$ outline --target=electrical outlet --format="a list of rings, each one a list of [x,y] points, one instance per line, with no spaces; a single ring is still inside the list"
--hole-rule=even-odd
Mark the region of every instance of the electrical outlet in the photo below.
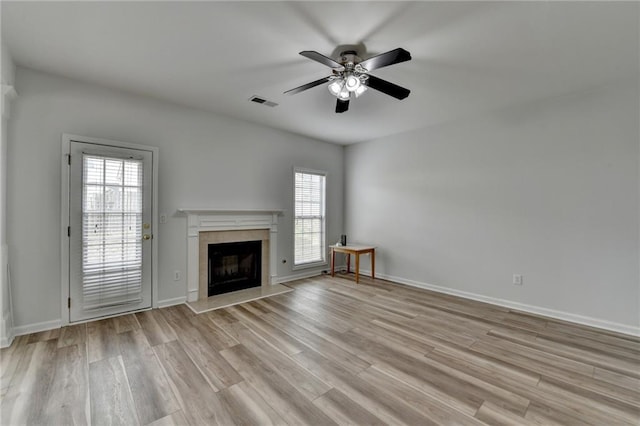
[[[165,224],[167,221],[167,215],[165,213],[161,213],[159,219],[161,224]]]
[[[174,281],[179,281],[181,278],[181,274],[180,270],[175,270],[174,273]]]
[[[512,281],[514,285],[523,285],[523,276],[519,274],[514,274],[513,277],[513,281]]]

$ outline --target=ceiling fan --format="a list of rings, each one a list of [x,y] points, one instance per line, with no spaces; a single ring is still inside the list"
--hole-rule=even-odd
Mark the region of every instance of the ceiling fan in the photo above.
[[[358,97],[369,88],[374,89],[400,100],[404,99],[409,96],[410,90],[369,74],[370,71],[387,66],[411,60],[411,56],[409,52],[401,48],[393,50],[362,60],[354,49],[341,52],[339,62],[315,51],[301,51],[301,55],[332,68],[331,75],[284,92],[286,94],[292,95],[325,83],[329,83],[327,87],[332,94],[337,97],[336,113],[342,113],[348,110],[350,99]]]

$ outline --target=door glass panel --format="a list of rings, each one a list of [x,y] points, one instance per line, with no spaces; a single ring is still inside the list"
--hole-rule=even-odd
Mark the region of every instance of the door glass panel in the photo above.
[[[143,166],[142,160],[113,158],[83,154],[82,249],[82,285],[83,307],[84,311],[125,304],[138,303],[142,300],[142,260]]]

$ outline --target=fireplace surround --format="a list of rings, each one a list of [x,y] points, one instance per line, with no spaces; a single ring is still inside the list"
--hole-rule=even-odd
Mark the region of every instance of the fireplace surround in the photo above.
[[[234,210],[212,209],[180,209],[179,211],[187,215],[187,301],[192,302],[208,299],[208,244],[225,243],[230,243],[242,241],[262,241],[261,284],[263,288],[269,287],[277,277],[277,250],[278,218],[284,210]]]

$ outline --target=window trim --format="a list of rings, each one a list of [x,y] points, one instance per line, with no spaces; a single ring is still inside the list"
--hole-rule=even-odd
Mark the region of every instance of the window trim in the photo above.
[[[292,266],[293,271],[322,267],[326,267],[328,264],[327,237],[327,183],[328,173],[325,171],[301,167],[294,167],[292,175],[292,202],[293,206],[292,211],[292,250],[291,252]],[[324,192],[324,211],[322,224],[323,230],[322,244],[323,244],[322,250],[323,260],[321,261],[305,263],[296,265],[295,260],[295,251],[296,247],[295,238],[295,223],[296,219],[295,204],[296,192],[295,177],[296,173],[302,173],[319,175],[325,177]]]

